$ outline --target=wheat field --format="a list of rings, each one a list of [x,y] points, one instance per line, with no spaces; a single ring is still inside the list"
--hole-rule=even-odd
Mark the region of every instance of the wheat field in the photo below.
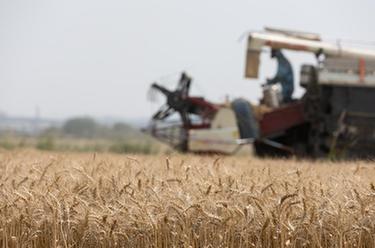
[[[205,157],[182,155],[137,156],[132,155],[46,153],[28,150],[0,152],[0,240],[2,247],[375,247],[375,166],[370,162],[362,161],[342,163],[319,162],[291,160],[260,160],[246,156],[236,157]]]

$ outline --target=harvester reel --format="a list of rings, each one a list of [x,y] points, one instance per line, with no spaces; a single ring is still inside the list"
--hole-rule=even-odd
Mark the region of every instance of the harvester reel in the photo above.
[[[177,88],[173,91],[170,90],[156,83],[151,84],[151,88],[157,90],[163,94],[166,98],[166,103],[153,115],[152,120],[152,131],[155,137],[174,146],[177,149],[183,151],[187,151],[187,144],[188,140],[185,128],[190,124],[190,120],[188,110],[189,108],[189,104],[186,100],[189,95],[189,93],[191,82],[191,78],[184,73],[182,73]],[[180,117],[180,122],[172,121],[168,121],[168,117],[169,117],[176,113],[178,113]]]
[[[161,92],[167,99],[166,104],[161,107],[153,116],[153,120],[163,120],[175,112],[177,112],[180,114],[183,121],[188,121],[188,118],[186,118],[186,112],[188,107],[185,100],[188,96],[191,82],[191,78],[184,73],[182,74],[177,87],[175,91],[171,91],[160,85],[153,83],[151,87]]]

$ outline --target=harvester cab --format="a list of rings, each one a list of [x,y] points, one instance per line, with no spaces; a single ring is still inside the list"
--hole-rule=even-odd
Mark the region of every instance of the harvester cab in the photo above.
[[[371,147],[375,145],[375,50],[347,47],[337,43],[324,42],[318,34],[269,28],[263,31],[250,33],[248,38],[245,73],[245,78],[258,78],[260,64],[260,55],[265,46],[271,49],[296,51],[315,54],[317,61],[317,65],[302,65],[300,72],[300,86],[305,87],[305,92],[301,98],[287,104],[280,104],[278,96],[280,89],[270,87],[264,90],[263,101],[260,103],[272,108],[263,114],[259,121],[262,140],[269,140],[290,148],[291,154],[316,157],[329,155],[335,157],[339,156],[358,157],[374,156],[375,152]],[[256,142],[255,147],[257,155],[271,155],[280,154],[279,150],[263,142]],[[366,133],[372,135],[366,137]]]

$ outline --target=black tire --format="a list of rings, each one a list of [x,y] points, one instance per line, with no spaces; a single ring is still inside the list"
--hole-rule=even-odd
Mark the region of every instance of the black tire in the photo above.
[[[291,156],[291,154],[287,152],[271,146],[261,141],[257,141],[255,142],[254,143],[254,151],[255,155],[261,158],[287,158]]]
[[[239,128],[240,136],[243,139],[253,138],[256,139],[259,137],[259,130],[258,123],[255,117],[250,104],[245,100],[240,98],[235,100],[232,103],[232,108],[235,113],[238,127]]]

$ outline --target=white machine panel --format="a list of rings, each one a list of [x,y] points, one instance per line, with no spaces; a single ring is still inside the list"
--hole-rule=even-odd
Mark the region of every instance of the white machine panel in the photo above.
[[[362,80],[358,74],[354,73],[348,73],[332,72],[325,70],[323,70],[319,72],[318,77],[319,84],[328,85],[352,86],[357,87],[375,87],[375,75],[366,75],[363,80]]]
[[[225,153],[231,153],[238,147],[239,133],[234,112],[229,108],[221,108],[216,114],[211,124],[211,129],[195,130],[189,130],[189,150],[197,152],[211,151],[215,151]]]
[[[367,87],[375,87],[375,61],[368,61],[361,59],[337,58],[327,58],[324,62],[322,68],[318,72],[318,81],[320,84],[331,85]]]

